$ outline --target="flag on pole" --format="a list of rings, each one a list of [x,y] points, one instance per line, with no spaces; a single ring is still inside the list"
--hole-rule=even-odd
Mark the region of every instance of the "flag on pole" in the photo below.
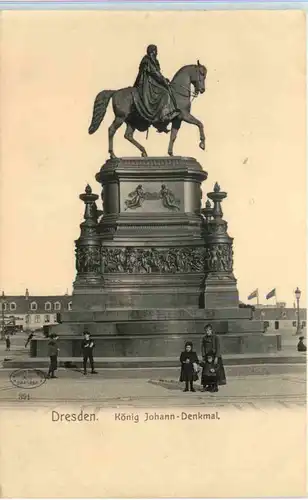
[[[271,290],[266,296],[266,300],[267,300],[273,297],[276,297],[276,290],[275,288]]]
[[[254,298],[258,298],[259,295],[258,288],[256,289],[251,293],[250,294],[247,298],[247,300],[250,300]]]

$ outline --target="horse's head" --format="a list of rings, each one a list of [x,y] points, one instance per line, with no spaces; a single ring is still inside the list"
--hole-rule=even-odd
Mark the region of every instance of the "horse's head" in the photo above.
[[[196,94],[201,93],[199,94],[203,94],[205,91],[205,81],[207,73],[207,71],[206,67],[200,64],[199,59],[196,66],[195,64],[194,66],[194,70],[192,76],[191,83],[194,85]]]

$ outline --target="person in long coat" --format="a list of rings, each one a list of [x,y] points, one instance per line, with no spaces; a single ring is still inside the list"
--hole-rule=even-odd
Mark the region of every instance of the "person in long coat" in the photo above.
[[[198,357],[195,351],[193,351],[193,346],[192,342],[185,342],[185,350],[181,353],[180,358],[181,367],[180,382],[185,382],[185,387],[184,392],[189,391],[189,387],[191,392],[195,392],[193,385],[194,381],[198,380],[198,368],[199,362]]]
[[[214,333],[213,328],[211,324],[207,324],[205,327],[205,334],[202,339],[201,348],[202,357],[203,361],[206,361],[207,356],[214,356],[214,363],[217,367],[217,381],[218,385],[226,385],[226,377],[222,359],[221,354],[219,337]],[[201,379],[201,383],[205,389],[206,385],[204,378],[202,373]]]
[[[142,119],[151,124],[160,132],[168,133],[167,125],[172,119],[176,117],[179,113],[174,95],[168,79],[162,75],[159,62],[157,58],[158,50],[156,45],[151,44],[147,48],[147,53],[143,58],[139,66],[139,71],[134,86],[138,91],[134,96],[134,103],[138,113]]]

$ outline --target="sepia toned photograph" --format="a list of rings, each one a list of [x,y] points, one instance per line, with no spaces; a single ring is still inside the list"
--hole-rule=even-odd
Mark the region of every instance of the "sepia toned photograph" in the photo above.
[[[301,10],[177,11],[3,10],[0,17],[1,97],[0,269],[1,317],[0,364],[0,435],[0,484],[2,497],[151,497],[305,496],[306,492],[306,354],[307,348],[306,273],[306,14]],[[47,480],[30,474],[33,464],[39,469],[47,459]],[[14,480],[15,460],[22,467],[18,481]],[[83,471],[95,476],[92,482],[83,481]],[[108,460],[103,477],[101,452]],[[200,474],[204,453],[207,475]],[[72,465],[86,451],[76,469]],[[116,477],[123,466],[123,478]]]

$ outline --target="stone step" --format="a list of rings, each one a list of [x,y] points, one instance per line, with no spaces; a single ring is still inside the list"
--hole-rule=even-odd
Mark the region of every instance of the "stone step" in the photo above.
[[[260,374],[260,370],[265,373],[267,367],[274,365],[300,365],[306,370],[306,357],[305,353],[288,352],[284,353],[279,353],[271,354],[267,353],[263,354],[251,354],[247,355],[243,354],[227,355],[223,356],[224,367],[229,367],[242,366],[255,367],[254,371]],[[152,368],[179,369],[179,357],[95,357],[95,367],[102,369],[148,369]],[[10,359],[7,357],[3,362],[3,367],[15,369],[22,368],[46,368],[49,362],[49,358],[45,357]],[[82,358],[66,357],[60,357],[58,361],[60,367],[82,367]]]
[[[209,321],[226,320],[250,320],[253,316],[250,308],[227,308],[216,310],[195,309],[191,308],[183,309],[120,309],[97,310],[94,309],[86,311],[72,311],[61,313],[60,316],[62,322],[76,322],[80,323],[87,322],[103,322],[142,321],[161,321],[176,320],[180,321],[191,320]]]
[[[171,335],[176,334],[195,334],[204,335],[204,321],[198,321],[194,320],[190,321],[184,320],[180,321],[178,320],[158,321],[137,322],[133,321],[117,323],[116,326],[117,333],[128,335],[147,334],[167,334]],[[263,330],[261,322],[245,320],[243,321],[219,321],[215,323],[215,329],[216,333],[232,333],[236,334],[243,333],[248,333],[248,334],[256,332],[261,333]]]
[[[99,357],[130,357],[138,355],[141,358],[153,356],[160,356],[163,354],[166,358],[178,355],[183,350],[185,342],[188,340],[192,341],[197,352],[201,351],[201,344],[202,334],[185,333],[167,334],[163,332],[157,333],[157,331],[151,334],[130,334],[106,335],[98,336],[94,330],[93,337],[95,344],[95,355]],[[220,335],[221,350],[223,354],[256,353],[265,353],[276,352],[280,350],[280,336],[275,335],[265,336],[261,334],[250,333],[236,335],[232,334]],[[80,357],[82,352],[81,347],[83,335],[75,336],[59,335],[58,343],[61,355],[67,357]],[[42,357],[47,356],[48,350],[48,339],[33,339],[31,343],[31,355],[34,357]]]
[[[172,336],[176,335],[185,336],[197,335],[201,338],[204,334],[204,323],[188,322],[175,322],[169,321],[168,323],[164,322],[149,322],[145,323],[141,322],[103,323],[94,323],[86,322],[78,325],[70,324],[63,324],[50,327],[50,333],[55,333],[60,336],[82,336],[85,329],[91,332],[92,337],[123,336],[144,336],[167,335]],[[252,323],[245,328],[236,328],[236,326],[230,328],[226,322],[219,322],[215,329],[217,334],[232,336],[262,334],[263,332],[262,328],[257,324]]]

